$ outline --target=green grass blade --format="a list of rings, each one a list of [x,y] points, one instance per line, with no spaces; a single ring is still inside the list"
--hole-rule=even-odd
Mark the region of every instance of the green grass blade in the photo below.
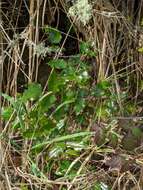
[[[95,132],[79,132],[81,133],[77,133],[64,136],[53,139],[52,140],[41,143],[32,147],[32,151],[34,149],[40,148],[47,145],[57,142],[59,142],[73,139],[74,138],[80,137],[84,136],[82,137],[87,136],[91,136],[95,135]]]

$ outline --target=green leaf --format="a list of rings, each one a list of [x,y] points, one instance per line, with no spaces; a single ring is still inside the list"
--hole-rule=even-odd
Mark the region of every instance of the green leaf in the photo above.
[[[60,165],[57,171],[56,170],[56,175],[60,176],[64,175],[71,164],[71,161],[67,160],[63,160],[65,161],[61,161],[60,164]]]
[[[49,119],[46,118],[46,116],[42,116],[44,117],[40,118],[39,125],[37,129],[33,128],[32,127],[23,132],[23,137],[28,138],[32,138],[39,137],[45,135],[50,135],[50,133],[51,133],[54,128],[55,130],[56,124],[53,120]]]
[[[137,138],[141,137],[142,136],[142,132],[140,128],[136,127],[135,127],[131,129],[132,131],[133,136]]]
[[[24,91],[22,98],[23,103],[24,102],[27,102],[29,100],[33,101],[38,99],[41,95],[42,93],[42,89],[40,84],[32,83],[30,85],[29,83],[28,89]]]
[[[140,53],[143,53],[143,47],[142,47],[138,49],[139,54]]]
[[[67,68],[67,62],[65,60],[61,59],[56,59],[58,60],[52,60],[48,63],[52,68],[59,69],[63,69]]]
[[[63,154],[63,149],[61,147],[57,147],[53,149],[49,152],[49,157],[51,158],[55,158],[58,157],[62,152]]]
[[[51,27],[45,27],[45,33],[48,34],[48,39],[51,44],[59,44],[61,42],[62,36],[59,30],[56,29]]]
[[[110,142],[109,140],[110,147],[111,145],[114,149],[117,145],[118,143],[118,135],[117,137],[116,133],[114,133],[110,134],[110,138],[109,136]]]
[[[46,117],[47,116],[43,116],[43,118],[39,121],[40,123],[41,129],[43,132],[43,134],[50,134],[52,130],[53,131],[56,127],[56,122],[51,119]]]
[[[50,140],[46,142],[41,143],[32,147],[32,149],[38,149],[46,145],[51,144],[57,142],[65,141],[70,139],[79,138],[77,137],[91,136],[95,135],[95,133],[93,132],[79,132],[81,133],[77,133],[64,136],[55,138],[55,139]]]
[[[65,119],[61,119],[57,124],[57,129],[60,130],[65,126]]]
[[[23,190],[28,190],[27,184],[26,186],[25,183],[21,183],[20,185],[20,189]]]
[[[33,129],[27,129],[26,131],[22,133],[23,137],[26,138],[30,139],[33,138],[41,136],[43,134],[42,131],[37,130],[37,131]]]
[[[86,147],[81,141],[80,143],[74,142],[70,142],[72,141],[66,143],[67,147],[73,148],[74,150],[79,151],[80,151]]]
[[[59,91],[61,86],[63,86],[64,82],[61,76],[60,77],[58,73],[55,72],[57,71],[53,71],[51,74],[51,75],[48,82],[48,90],[53,92],[54,93],[58,92]]]
[[[130,151],[134,151],[136,147],[137,149],[138,145],[139,147],[138,140],[135,136],[128,134],[130,135],[125,136],[122,140],[122,143],[121,143],[124,149]]]
[[[108,184],[107,186],[106,184],[102,182],[100,183],[101,185],[101,189],[104,190],[109,190]]]
[[[70,100],[74,98],[76,96],[76,92],[73,90],[72,89],[68,89],[68,92],[67,90],[65,95],[64,93],[64,98],[65,102],[66,100]]]
[[[96,86],[96,87],[93,88],[92,91],[92,95],[97,96],[95,97],[109,96],[110,95],[109,90],[109,89],[111,86],[111,84],[107,81],[103,81],[99,82]]]
[[[46,178],[46,177],[40,170],[36,164],[29,158],[29,160],[31,163],[31,167],[32,173],[36,176],[44,178]]]
[[[21,127],[20,122],[18,118],[19,117],[16,117],[12,124],[13,128],[13,129],[17,129]]]
[[[104,80],[100,82],[97,84],[97,87],[103,90],[109,89],[111,87],[111,83],[108,81]]]
[[[55,95],[52,94],[52,95],[47,96],[42,99],[39,104],[41,111],[42,112],[48,111],[50,107],[51,108],[53,106],[56,101],[57,100]]]
[[[6,94],[2,93],[3,94],[0,93],[4,98],[5,99],[11,103],[12,104],[14,104],[14,100],[15,102],[14,98]]]
[[[87,54],[90,49],[90,47],[88,43],[86,42],[81,42],[80,45],[80,53],[83,54]]]
[[[72,149],[68,149],[67,151],[66,149],[66,154],[70,156],[77,156],[78,157],[79,156],[79,152],[77,152],[77,151]]]
[[[76,115],[79,115],[84,109],[86,105],[85,99],[78,99],[75,104],[74,109],[76,113]]]
[[[55,115],[56,111],[57,112],[66,105],[73,103],[75,100],[76,99],[73,99],[66,101],[62,103],[54,110],[50,116],[50,117],[54,115]]]
[[[100,183],[96,183],[96,184],[93,189],[94,190],[102,190],[101,185]]]
[[[3,109],[2,110],[2,116],[4,120],[9,120],[13,112],[14,111],[12,107],[7,107]]]
[[[91,57],[96,57],[97,53],[94,51],[93,51],[91,46],[90,43],[86,42],[81,42],[80,45],[80,52],[83,56],[84,55]]]

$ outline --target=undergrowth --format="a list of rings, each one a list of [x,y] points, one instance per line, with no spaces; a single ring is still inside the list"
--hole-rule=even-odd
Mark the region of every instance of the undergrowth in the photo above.
[[[8,2],[2,5],[2,19],[6,23],[1,23],[1,50],[0,55],[2,59],[0,71],[2,76],[1,85],[1,115],[0,138],[0,189],[18,189],[23,190],[34,189],[69,190],[112,190],[116,189],[121,190],[143,190],[143,164],[142,155],[143,149],[142,92],[143,88],[142,71],[142,46],[141,42],[142,32],[142,4],[134,16],[129,5],[136,6],[130,2],[126,10],[122,12],[123,4],[116,5],[116,1],[87,1],[83,0],[71,1],[30,1],[21,1],[20,5],[16,0],[11,6],[12,12],[7,12],[5,6]],[[21,15],[28,15],[23,23]],[[68,52],[68,48],[73,51]]]

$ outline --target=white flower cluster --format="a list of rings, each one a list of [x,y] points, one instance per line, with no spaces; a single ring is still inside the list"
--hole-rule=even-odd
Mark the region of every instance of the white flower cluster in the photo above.
[[[76,19],[82,22],[84,26],[85,25],[88,23],[92,16],[92,5],[88,3],[88,0],[77,0],[73,6],[69,8],[69,15],[73,17],[74,17],[78,18]]]
[[[39,56],[45,57],[48,52],[49,52],[49,48],[47,46],[46,48],[44,43],[40,43],[40,44],[34,46],[34,49],[35,53]]]

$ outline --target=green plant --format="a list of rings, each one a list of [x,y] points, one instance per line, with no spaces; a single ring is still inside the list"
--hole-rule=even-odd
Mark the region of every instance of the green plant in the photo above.
[[[142,79],[142,58],[143,50],[141,29],[143,25],[142,12],[142,1],[129,1],[125,3],[117,0],[107,1],[84,0],[46,1],[24,1],[6,0],[1,7],[1,40],[0,83],[2,94],[0,102],[2,109],[1,121],[0,168],[0,187],[6,186],[10,189],[50,189],[68,190],[75,189],[95,190],[124,189],[143,189],[141,181],[142,165],[142,111],[142,92],[143,88]],[[31,81],[39,81],[42,86],[38,84]]]

